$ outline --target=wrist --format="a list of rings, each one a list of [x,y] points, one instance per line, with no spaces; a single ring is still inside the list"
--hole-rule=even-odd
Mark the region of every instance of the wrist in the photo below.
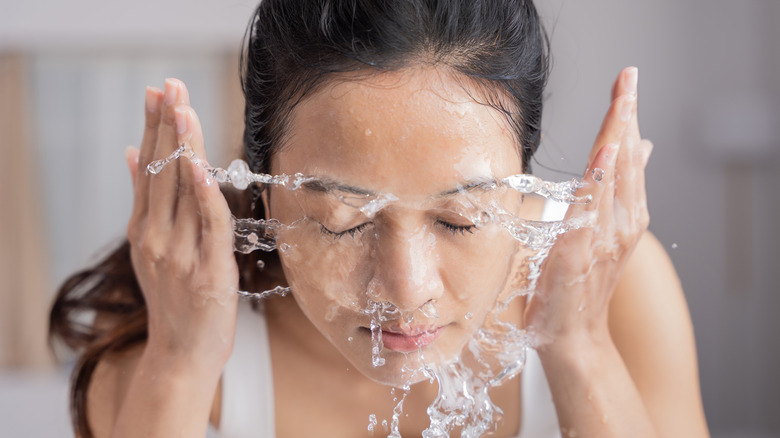
[[[592,363],[597,363],[617,352],[616,348],[607,327],[592,330],[576,332],[555,336],[536,348],[542,362],[573,363],[574,361]]]
[[[172,349],[156,343],[148,341],[141,359],[144,364],[157,373],[164,374],[175,378],[181,377],[185,379],[194,378],[210,380],[219,378],[226,363],[229,355],[204,352],[200,353],[196,350]]]

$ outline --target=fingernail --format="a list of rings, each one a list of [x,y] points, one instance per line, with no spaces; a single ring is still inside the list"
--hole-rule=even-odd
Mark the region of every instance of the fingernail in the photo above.
[[[132,146],[127,146],[124,152],[125,156],[126,161],[130,155],[131,151],[135,148]],[[139,157],[137,154],[134,160],[132,164],[133,164],[137,165],[138,163]]]
[[[644,155],[644,166],[646,166],[649,161],[653,148],[653,143],[652,143],[648,141],[645,148]]]
[[[627,93],[636,96],[638,89],[638,67],[631,67],[627,69],[626,91]]]
[[[165,79],[165,86],[164,101],[166,105],[171,106],[176,102],[178,91],[178,84],[172,79]]]
[[[146,86],[145,101],[146,110],[151,113],[155,113],[157,110],[157,100],[154,87]]]
[[[625,97],[621,105],[620,112],[620,117],[621,121],[625,123],[629,121],[631,117],[634,104],[636,100],[636,96],[630,95]]]
[[[178,134],[184,134],[187,130],[187,110],[184,108],[176,108],[175,113],[175,117],[176,129]]]

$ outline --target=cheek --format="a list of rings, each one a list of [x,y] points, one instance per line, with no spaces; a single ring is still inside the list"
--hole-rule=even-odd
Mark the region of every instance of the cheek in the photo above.
[[[493,305],[498,294],[505,288],[512,266],[512,261],[517,251],[517,245],[511,238],[507,238],[507,232],[496,225],[481,230],[475,235],[467,237],[476,242],[461,245],[457,248],[449,248],[445,251],[441,251],[443,272],[447,286],[453,296],[470,307],[485,309]]]
[[[371,251],[369,246],[357,239],[347,236],[335,241],[332,237],[322,234],[320,223],[309,219],[298,220],[295,226],[287,229],[278,236],[279,245],[286,249],[279,253],[285,276],[299,303],[306,307],[317,307],[327,321],[335,319],[340,308],[349,309],[356,313],[364,304],[363,298],[372,274],[365,266],[366,260],[371,260]]]

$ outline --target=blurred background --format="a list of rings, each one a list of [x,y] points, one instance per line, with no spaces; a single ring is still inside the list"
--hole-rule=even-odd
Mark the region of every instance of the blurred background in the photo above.
[[[672,256],[684,286],[696,332],[702,394],[712,437],[780,437],[780,288],[776,285],[780,256],[780,104],[780,1],[774,0],[588,0],[536,0],[552,40],[553,71],[545,113],[544,139],[534,168],[543,178],[564,179],[581,172],[608,103],[611,84],[622,67],[636,64],[640,69],[640,121],[643,135],[656,144],[647,177],[653,230]],[[137,0],[129,2],[39,0],[35,2],[0,0],[0,303],[0,435],[12,437],[72,436],[67,415],[69,359],[55,363],[46,343],[47,313],[56,289],[66,276],[87,265],[122,238],[131,206],[131,189],[123,158],[124,147],[141,142],[144,85],[162,86],[165,77],[177,77],[185,81],[203,124],[211,163],[226,166],[240,141],[243,120],[237,68],[240,41],[256,1],[222,0]]]

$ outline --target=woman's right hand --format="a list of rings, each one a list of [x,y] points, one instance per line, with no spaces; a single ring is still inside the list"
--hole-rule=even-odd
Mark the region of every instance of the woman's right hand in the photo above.
[[[146,126],[140,151],[129,147],[126,154],[134,188],[134,207],[127,231],[134,271],[145,298],[148,312],[148,330],[147,351],[160,358],[176,359],[221,371],[231,352],[235,333],[237,308],[238,268],[234,257],[231,213],[218,185],[208,179],[205,171],[185,158],[172,161],[157,175],[147,174],[146,167],[149,162],[167,157],[182,143],[187,143],[203,161],[206,157],[200,123],[190,104],[185,84],[175,79],[166,79],[164,92],[150,86],[146,91]]]

